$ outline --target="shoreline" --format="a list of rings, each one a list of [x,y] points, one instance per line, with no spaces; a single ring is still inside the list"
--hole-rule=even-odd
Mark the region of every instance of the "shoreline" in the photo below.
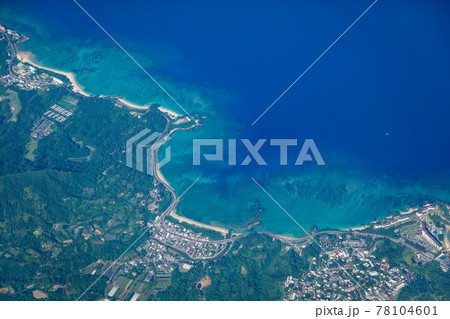
[[[87,97],[91,97],[94,95],[91,95],[85,91],[84,90],[77,82],[74,73],[63,71],[48,67],[46,67],[37,63],[32,60],[33,55],[31,52],[25,51],[18,51],[17,54],[17,58],[20,62],[25,63],[27,63],[37,68],[38,68],[53,72],[67,77],[71,83],[73,87],[73,91]]]
[[[265,231],[262,231],[258,233],[266,234],[270,236],[278,239],[287,241],[308,240],[309,236],[307,235],[306,235],[302,237],[295,237],[288,235],[280,235]],[[336,231],[343,232],[355,232],[364,230],[370,228],[376,222],[372,222],[359,226],[350,227],[341,229],[336,229]],[[410,208],[404,211],[400,212],[397,212],[401,215],[409,215],[418,210],[420,208],[418,207],[410,207]],[[389,215],[383,218],[384,219],[392,218],[391,217],[394,212]],[[327,230],[327,229],[322,230],[318,229],[317,233],[319,233],[323,231],[327,231]],[[310,235],[314,237],[314,234]],[[430,205],[428,204],[427,204],[423,206]],[[333,230],[328,230],[329,231],[335,231]]]
[[[183,115],[180,114],[166,108],[161,106],[159,106],[158,109],[160,112],[164,113],[169,116],[172,120],[174,120],[183,116]]]
[[[128,101],[122,98],[118,98],[118,96],[116,99],[123,104],[132,109],[145,110],[150,108],[151,104],[145,105],[139,105]],[[102,96],[105,97],[109,97],[107,96]]]
[[[35,62],[32,60],[33,54],[32,52],[24,51],[17,51],[17,58],[20,62],[29,64],[37,68],[53,72],[67,77],[72,85],[72,91],[80,94],[86,97],[113,98],[119,102],[132,109],[143,110],[150,108],[151,104],[145,105],[139,105],[128,101],[120,97],[109,97],[104,95],[96,96],[88,93],[78,84],[74,73],[60,70],[44,66]],[[177,214],[173,210],[169,215],[171,216],[180,222],[184,222],[199,227],[216,231],[220,233],[225,237],[229,230],[225,228],[210,225],[199,222]],[[173,120],[183,117],[184,116],[180,114],[159,105],[158,110],[168,116]],[[172,188],[169,183],[165,178],[158,164],[156,166],[156,173],[159,179],[163,181],[168,187]],[[172,131],[168,134],[171,134],[175,131]]]
[[[71,90],[76,93],[78,93],[86,97],[108,98],[112,98],[132,109],[143,110],[150,108],[151,104],[145,105],[139,105],[128,101],[121,97],[100,95],[96,96],[88,93],[78,84],[74,73],[44,66],[33,61],[32,58],[34,56],[32,52],[26,51],[18,51],[16,56],[19,61],[23,63],[27,63],[37,68],[60,74],[68,78],[72,86]],[[171,216],[180,222],[184,222],[199,227],[216,231],[220,233],[225,237],[229,230],[225,228],[210,225],[199,222],[177,214],[173,210],[169,215]],[[172,120],[174,120],[184,116],[180,114],[159,105],[158,110],[162,113],[166,114]],[[159,179],[165,183],[169,187],[173,189],[165,178],[158,164],[156,166],[156,173]],[[169,132],[170,136],[176,129]]]
[[[175,219],[180,222],[184,222],[188,224],[207,229],[216,231],[220,233],[225,237],[229,230],[227,228],[216,226],[214,226],[199,222],[183,216],[177,214],[174,209],[169,215],[169,216],[174,218]]]
[[[173,189],[169,183],[165,178],[160,168],[159,163],[156,163],[155,167],[156,169],[156,174],[158,178],[162,181],[169,187],[172,189]]]
[[[72,86],[72,91],[80,94],[86,97],[111,98],[115,99],[121,103],[132,109],[144,110],[149,108],[152,104],[143,105],[139,105],[120,97],[101,95],[97,96],[86,92],[84,88],[78,83],[76,79],[76,75],[72,72],[67,71],[63,71],[58,69],[47,67],[43,65],[33,61],[34,56],[32,52],[26,51],[17,51],[17,58],[20,62],[29,64],[35,67],[55,73],[62,75],[68,78]],[[167,110],[174,114],[178,114],[169,110]]]
[[[76,93],[78,93],[86,97],[111,98],[131,109],[140,110],[145,110],[150,108],[151,104],[141,105],[128,101],[121,97],[117,96],[93,95],[86,92],[82,86],[76,81],[76,77],[74,73],[60,70],[44,66],[33,61],[33,53],[28,51],[17,51],[17,58],[20,62],[29,64],[37,68],[38,68],[60,74],[68,78],[72,86],[71,90]],[[176,211],[172,211],[169,215],[180,222],[184,222],[202,228],[217,231],[225,236],[230,230],[223,227],[213,226],[176,214]],[[172,121],[183,117],[183,115],[159,105],[158,110],[168,116]],[[275,238],[292,241],[304,239],[306,237],[295,237],[287,235],[281,235],[263,231],[257,232],[259,233],[267,234]],[[357,231],[369,228],[373,222],[369,223],[369,224],[342,229],[342,231]],[[158,164],[156,166],[156,173],[159,179],[163,181],[167,186],[173,189],[162,173]],[[410,213],[414,208],[411,208],[404,212],[400,212],[402,215]],[[169,135],[176,131],[177,129],[172,130]]]

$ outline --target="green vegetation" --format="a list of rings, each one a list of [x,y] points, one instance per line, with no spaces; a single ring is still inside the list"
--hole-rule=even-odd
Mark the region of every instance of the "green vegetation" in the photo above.
[[[9,104],[9,99],[4,95],[0,95],[0,121],[2,122],[6,120],[9,120],[11,116],[11,112]]]
[[[382,235],[394,238],[399,238],[399,234],[394,232],[395,227],[385,228],[374,228],[373,224],[372,226],[370,226],[370,227],[360,231],[361,232],[366,233],[370,233]],[[409,224],[407,223],[405,223],[401,226]]]
[[[433,262],[420,266],[417,265],[410,268],[418,274],[418,278],[409,285],[402,289],[398,297],[398,300],[413,300],[417,301],[424,300],[450,300],[450,290],[448,289],[450,286],[450,278],[448,274],[443,272],[437,262]]]
[[[319,254],[318,248],[312,245],[303,250],[303,258],[299,256],[293,249],[286,251],[282,243],[266,235],[250,234],[235,243],[229,253],[216,261],[210,266],[204,268],[198,265],[186,273],[174,272],[170,287],[166,290],[157,294],[156,299],[161,300],[197,300],[201,299],[210,300],[279,300],[283,297],[282,284],[288,275],[299,276],[309,268],[306,259],[310,256]],[[207,274],[211,279],[211,285],[200,291],[196,289],[195,284]]]
[[[140,112],[140,118],[134,116],[125,108],[116,108],[112,99],[88,98],[69,93],[64,87],[53,87],[48,91],[25,91],[0,87],[0,197],[0,287],[10,287],[9,294],[0,294],[0,300],[35,300],[31,291],[38,289],[44,292],[50,300],[75,300],[96,278],[79,271],[97,260],[115,260],[143,232],[145,222],[152,219],[143,199],[154,187],[152,177],[125,167],[125,140],[145,128],[162,132],[166,123],[164,117],[153,109]],[[155,297],[160,300],[279,300],[283,297],[282,282],[289,276],[300,277],[307,271],[312,257],[319,255],[319,249],[314,243],[301,251],[302,255],[268,236],[251,233],[236,242],[225,256],[210,263],[198,263],[190,270],[183,273],[175,270],[170,281],[157,281],[153,286],[161,291]],[[399,298],[419,300],[428,299],[436,300],[449,299],[449,276],[441,271],[435,261],[424,266],[417,264],[411,250],[388,240],[379,240],[374,255],[379,258],[386,258],[391,265],[408,267],[418,274],[418,279],[402,291]],[[66,122],[53,124],[50,134],[37,141],[31,138],[31,132],[46,110],[53,104],[60,105],[74,113]],[[82,299],[87,300],[103,299],[107,280],[102,278]],[[224,238],[218,232],[183,223],[184,227],[214,239]],[[170,203],[170,194],[164,190],[159,209],[163,212]],[[207,275],[211,280],[211,285],[201,290],[196,289],[196,283]],[[372,229],[368,231],[395,237],[400,236],[391,229]],[[431,217],[436,224],[446,222],[436,215]],[[145,235],[137,241],[136,246],[146,240]]]
[[[33,161],[35,160],[35,156],[34,152],[35,152],[38,146],[38,141],[33,139],[26,145],[26,150],[28,151],[26,155],[25,156],[28,160]]]
[[[450,285],[450,276],[442,271],[438,263],[434,261],[424,265],[416,263],[414,259],[415,254],[410,249],[389,240],[380,240],[377,244],[377,250],[373,253],[379,258],[386,258],[387,262],[392,266],[399,266],[402,264],[417,274],[417,279],[401,290],[398,300],[450,300],[450,291],[447,289]]]
[[[430,214],[429,217],[437,227],[445,227],[445,225],[450,225],[450,223],[448,222],[444,219],[439,216],[440,215],[434,214]]]
[[[442,212],[445,219],[450,220],[450,212],[447,206],[448,205],[442,202],[437,202],[437,205]]]
[[[8,117],[0,116],[0,194],[0,287],[11,287],[15,293],[0,295],[0,299],[26,300],[33,299],[31,285],[38,286],[54,300],[76,299],[92,282],[93,277],[81,274],[80,270],[99,258],[114,260],[136,239],[143,226],[135,224],[137,220],[149,220],[149,212],[140,203],[137,193],[147,194],[153,187],[153,178],[130,169],[124,165],[125,157],[124,150],[126,140],[144,128],[163,131],[165,119],[157,112],[149,111],[142,114],[141,119],[131,116],[127,110],[115,107],[112,101],[98,98],[87,98],[76,96],[79,101],[70,118],[62,124],[56,123],[53,133],[39,140],[39,147],[29,147],[30,135],[34,124],[51,105],[59,103],[63,98],[67,98],[67,91],[62,88],[52,88],[47,92],[18,91],[18,100],[23,107],[17,122],[8,121]],[[89,300],[103,298],[106,281],[101,279],[85,298]],[[87,144],[95,149],[89,161],[75,162],[69,159],[90,154]],[[63,292],[50,292],[53,284],[64,286]],[[104,234],[112,234],[118,240],[104,241]],[[83,141],[82,147],[74,141]],[[1,87],[0,95],[6,91]],[[63,244],[70,239],[71,243]]]
[[[385,259],[392,267],[400,266],[401,263],[408,264],[404,257],[407,257],[409,261],[414,254],[410,249],[400,244],[395,243],[387,239],[377,240],[377,248],[374,252],[374,255],[379,259]]]
[[[14,122],[17,122],[18,118],[18,114],[20,113],[22,107],[18,97],[18,93],[15,91],[8,89],[7,92],[8,93],[7,98],[9,99],[9,103],[12,116],[10,120]]]
[[[7,48],[8,42],[6,41],[0,41],[0,61],[3,61],[0,64],[0,76],[2,76],[8,74],[7,64],[3,62],[10,58],[7,52]]]

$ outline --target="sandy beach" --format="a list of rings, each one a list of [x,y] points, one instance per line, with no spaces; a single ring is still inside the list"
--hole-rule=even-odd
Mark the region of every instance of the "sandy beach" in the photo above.
[[[364,225],[357,227],[348,228],[348,230],[354,231],[358,231],[363,230],[370,227],[370,223],[369,225]]]
[[[182,115],[168,109],[161,106],[159,106],[158,109],[160,111],[163,113],[167,114],[171,119],[176,119],[180,117],[182,117]]]
[[[150,104],[146,105],[139,105],[128,101],[122,98],[118,98],[117,100],[122,103],[129,107],[129,108],[143,110],[147,109],[151,106]]]
[[[74,73],[59,70],[43,66],[33,61],[33,54],[30,52],[22,51],[17,53],[18,60],[24,63],[27,63],[41,69],[47,70],[52,72],[66,76],[70,81],[73,86],[73,91],[87,97],[92,97],[92,95],[84,91],[84,90],[77,82]],[[213,230],[219,232],[225,236],[229,231],[225,228],[214,226],[209,225],[195,221],[185,217],[177,215],[174,211],[169,215],[181,222],[185,222],[189,224],[204,228]],[[123,104],[132,109],[144,110],[149,108],[152,105],[139,105],[128,101],[122,98],[117,98],[118,101]],[[161,112],[169,116],[172,120],[180,118],[184,116],[166,108],[160,106],[158,109]],[[157,166],[157,171],[156,173],[161,180],[167,185],[170,185],[164,177],[158,165]],[[98,96],[101,97],[108,97],[106,96]]]
[[[401,215],[408,215],[415,211],[419,209],[418,207],[414,207],[407,210],[408,211],[400,212]]]
[[[59,70],[43,66],[36,63],[32,61],[33,54],[30,52],[23,51],[21,52],[17,52],[17,59],[22,62],[24,63],[28,63],[38,68],[50,71],[59,74],[66,76],[70,81],[73,86],[73,91],[82,94],[82,95],[90,97],[91,95],[84,91],[82,87],[77,83],[74,73]]]
[[[199,222],[179,215],[174,212],[172,212],[171,211],[170,216],[176,219],[180,222],[185,222],[189,224],[194,225],[199,227],[208,229],[213,230],[219,232],[225,236],[228,232],[228,229],[216,226],[213,226]]]
[[[73,86],[73,91],[81,94],[88,97],[94,96],[85,91],[81,86],[77,83],[75,75],[71,72],[63,71],[56,69],[47,67],[39,64],[33,61],[33,55],[31,52],[21,51],[17,53],[17,57],[19,61],[30,64],[38,68],[50,71],[59,74],[66,76],[70,81]],[[132,109],[144,110],[149,108],[151,104],[145,105],[139,105],[128,101],[122,98],[117,98],[117,100],[128,107]],[[161,107],[160,111],[165,113],[172,117],[173,116],[177,117],[182,116],[176,113]],[[98,97],[103,97],[108,98],[102,95]]]
[[[163,183],[167,185],[171,188],[170,184],[168,182],[165,178],[159,166],[159,163],[157,163],[156,166],[156,172],[157,176]]]

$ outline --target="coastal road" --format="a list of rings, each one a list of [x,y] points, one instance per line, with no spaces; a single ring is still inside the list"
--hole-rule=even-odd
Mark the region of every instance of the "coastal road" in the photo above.
[[[273,237],[278,239],[282,241],[304,243],[312,240],[311,237],[313,238],[319,235],[324,234],[338,235],[345,234],[353,234],[361,236],[370,237],[374,239],[388,239],[396,243],[398,243],[407,247],[414,251],[417,254],[424,254],[420,250],[410,244],[406,243],[404,239],[399,239],[391,237],[384,235],[371,233],[367,233],[355,231],[349,231],[327,230],[323,230],[309,235],[312,237],[307,236],[300,238],[287,238],[282,236],[270,235]]]
[[[173,188],[165,181],[159,176],[160,172],[158,167],[157,158],[158,148],[153,151],[153,166],[154,178],[161,183],[170,194],[171,196],[171,202],[169,206],[160,216],[160,218],[156,227],[161,227],[164,231],[177,237],[178,238],[184,239],[196,242],[209,243],[226,244],[234,242],[234,241],[242,236],[239,236],[231,238],[227,238],[222,240],[211,240],[197,239],[182,235],[172,231],[168,229],[165,223],[165,219],[176,207],[180,199]],[[167,133],[171,120],[164,114],[162,114],[166,120],[166,125],[164,130],[155,142],[154,145],[164,138],[168,137]]]
[[[153,163],[153,172],[155,172],[154,176],[165,188],[170,194],[171,198],[171,202],[169,206],[165,211],[160,217],[159,226],[165,231],[177,237],[182,238],[189,240],[198,242],[211,243],[226,244],[235,241],[238,237],[214,241],[210,240],[204,240],[192,238],[185,236],[179,234],[168,229],[165,223],[165,217],[171,213],[176,207],[180,200],[176,193],[174,189],[162,179],[159,175],[159,170],[157,166],[157,154],[158,150],[153,150],[153,158],[155,159]],[[7,39],[8,43],[8,50],[10,54],[11,58],[8,64],[8,72],[13,79],[18,79],[12,70],[13,61],[17,56],[17,50],[15,44],[11,42],[10,38],[6,32],[1,32],[2,35]],[[171,121],[165,114],[161,113],[164,117],[166,121],[165,129],[155,142],[155,144],[161,142],[162,138],[167,138],[172,132],[168,133],[168,131]],[[73,93],[68,87],[67,90]],[[161,145],[165,143],[163,142]]]
[[[402,239],[399,239],[391,237],[385,235],[370,233],[366,233],[355,231],[351,231],[352,234],[357,234],[355,235],[370,237],[374,239],[388,239],[396,243],[402,244],[403,245],[409,248],[415,252],[417,254],[422,253],[421,251],[407,243]],[[347,231],[328,231],[324,230],[316,233],[312,236],[315,236],[321,234],[333,234],[337,235],[345,233],[350,233]]]
[[[10,38],[6,32],[1,32],[4,38],[5,37],[8,42],[8,45],[7,50],[9,53],[11,58],[7,66],[8,72],[12,78],[17,79],[16,75],[12,72],[12,65],[17,55],[17,53],[15,45],[11,42]]]

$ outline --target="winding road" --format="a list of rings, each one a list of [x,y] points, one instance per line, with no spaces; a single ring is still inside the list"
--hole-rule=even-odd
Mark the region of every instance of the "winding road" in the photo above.
[[[187,236],[181,235],[168,229],[165,223],[165,218],[175,209],[178,204],[180,200],[179,196],[177,195],[175,191],[164,179],[159,176],[160,172],[158,167],[157,158],[157,154],[160,146],[162,146],[165,142],[163,141],[159,147],[154,148],[152,157],[153,159],[153,166],[154,178],[164,186],[166,190],[170,193],[171,197],[171,202],[168,208],[161,214],[158,222],[160,227],[166,232],[175,236],[179,238],[197,242],[216,244],[227,244],[233,242],[243,236],[241,235],[236,237],[223,239],[224,240],[209,240],[192,238]],[[164,113],[163,115],[166,121],[166,125],[164,130],[158,138],[153,145],[157,145],[162,139],[168,138],[170,134],[167,134],[168,130],[171,121]]]

